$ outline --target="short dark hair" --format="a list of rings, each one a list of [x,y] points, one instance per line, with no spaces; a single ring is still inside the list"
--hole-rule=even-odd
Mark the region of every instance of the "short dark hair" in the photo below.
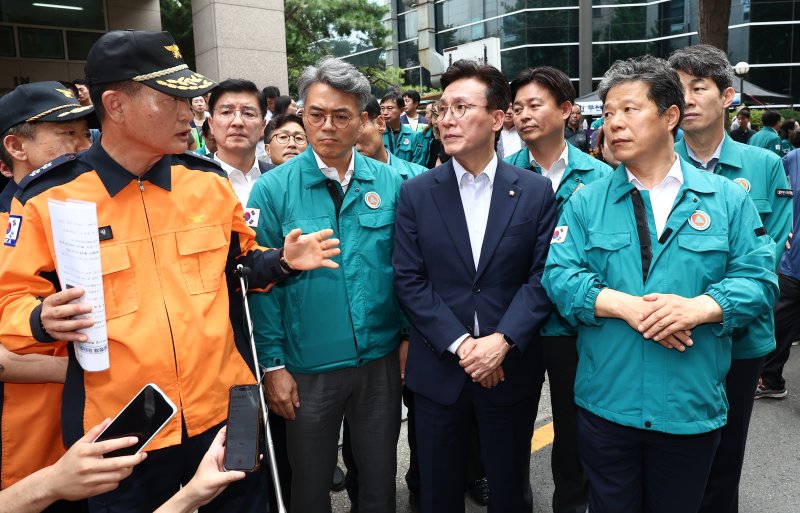
[[[283,95],[277,98],[275,102],[274,110],[273,115],[276,115],[280,114],[285,113],[293,101],[291,97]]]
[[[264,99],[269,98],[276,98],[280,95],[280,91],[278,87],[274,86],[268,86],[263,88],[262,93]]]
[[[208,137],[208,136],[210,132],[210,125],[207,116],[203,123],[201,129],[201,131],[204,137]]]
[[[726,89],[732,87],[734,76],[733,70],[724,51],[704,43],[675,50],[670,56],[668,62],[672,68],[698,78],[710,78],[716,85],[720,93]]]
[[[779,123],[781,119],[781,114],[777,111],[769,109],[765,111],[762,116],[762,126],[767,127],[773,127]]]
[[[600,83],[597,91],[601,101],[605,103],[607,95],[610,89],[621,84],[631,82],[643,82],[648,85],[647,98],[654,102],[657,108],[658,115],[661,116],[673,105],[679,108],[679,118],[672,135],[676,135],[685,110],[685,103],[683,89],[677,73],[665,60],[648,55],[624,60],[618,60],[608,69]]]
[[[418,104],[420,102],[421,98],[419,92],[415,90],[408,90],[404,92],[403,92],[402,96],[410,98],[413,102]]]
[[[83,79],[79,78],[72,81],[73,85],[87,85],[87,83],[85,79]]]
[[[538,83],[549,91],[555,99],[557,105],[561,105],[565,102],[575,103],[575,90],[573,85],[568,76],[560,70],[549,66],[542,66],[534,68],[528,68],[519,73],[510,84],[511,96],[512,103],[514,101],[519,90],[523,87],[531,83]]]
[[[511,100],[511,92],[505,76],[495,67],[481,64],[471,60],[462,59],[453,63],[441,76],[441,86],[444,91],[450,84],[458,80],[471,78],[479,81],[486,85],[485,97],[487,101],[487,110],[498,110],[507,111]]]
[[[289,123],[295,123],[301,126],[305,130],[303,121],[301,117],[295,114],[284,113],[273,116],[265,128],[264,139],[265,145],[269,142],[274,131]]]
[[[371,96],[365,108],[365,111],[368,115],[368,120],[373,121],[378,118],[381,114],[380,106],[376,97],[375,96]]]
[[[381,105],[386,102],[394,102],[395,105],[401,109],[403,109],[405,105],[403,98],[400,92],[395,90],[392,90],[384,94],[380,102]]]
[[[13,159],[6,149],[2,141],[6,136],[11,135],[31,140],[35,139],[36,132],[35,123],[31,122],[23,122],[8,129],[0,138],[0,162],[4,163],[9,169],[13,171]]]
[[[266,101],[259,93],[257,86],[251,81],[244,79],[226,79],[218,84],[211,92],[209,100],[209,111],[213,115],[214,109],[221,96],[226,93],[252,93],[256,98],[262,117],[266,112]]]
[[[737,117],[741,115],[748,119],[752,118],[751,117],[750,111],[747,109],[741,109],[736,115]]]
[[[111,90],[122,92],[130,96],[135,96],[141,91],[143,87],[148,87],[141,83],[130,80],[123,81],[89,85],[89,92],[90,98],[94,107],[96,116],[101,123],[104,119],[106,114],[105,108],[102,102],[102,97],[105,92]]]
[[[781,125],[779,130],[779,134],[782,139],[788,139],[790,134],[795,131],[796,120],[793,118],[787,118]]]

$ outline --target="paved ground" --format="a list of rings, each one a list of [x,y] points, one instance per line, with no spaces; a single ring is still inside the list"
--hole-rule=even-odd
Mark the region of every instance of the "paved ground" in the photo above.
[[[751,423],[746,458],[740,490],[740,513],[800,513],[800,347],[795,346],[785,374],[789,396],[782,400],[763,399],[756,402]],[[531,480],[533,487],[535,513],[549,513],[550,509],[550,499],[553,489],[549,466],[551,447],[548,443],[531,455]],[[403,478],[408,466],[408,451],[406,441],[406,427],[404,422],[401,431],[398,453],[398,486],[397,513],[409,513],[407,491]],[[538,435],[548,441],[547,433],[552,419],[549,398],[549,388],[545,383],[536,424]],[[334,513],[348,513],[350,504],[345,491],[332,494]],[[480,513],[486,510],[466,498],[466,513]]]

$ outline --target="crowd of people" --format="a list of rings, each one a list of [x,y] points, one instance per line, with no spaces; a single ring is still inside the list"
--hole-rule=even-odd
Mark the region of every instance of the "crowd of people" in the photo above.
[[[734,73],[723,51],[703,44],[676,50],[667,60],[646,56],[613,63],[598,86],[604,114],[595,124],[583,120],[569,76],[545,64],[508,77],[492,66],[464,60],[453,63],[441,77],[442,95],[424,104],[417,91],[392,89],[376,99],[367,78],[349,63],[329,56],[301,71],[296,99],[237,77],[215,82],[188,68],[167,32],[117,31],[103,35],[87,55],[85,81],[23,84],[0,99],[0,162],[9,181],[0,197],[0,211],[8,226],[0,253],[0,385],[2,432],[0,467],[0,512],[259,512],[330,513],[330,490],[346,487],[353,513],[394,512],[402,402],[408,407],[409,469],[405,477],[412,509],[424,513],[463,513],[467,492],[492,513],[531,513],[530,444],[546,374],[550,384],[555,435],[551,461],[554,513],[738,512],[738,491],[753,400],[787,396],[783,368],[799,331],[800,255],[790,241],[800,215],[793,202],[800,166],[798,123],[766,110],[756,133],[746,108],[736,112],[736,127],[728,128]],[[75,355],[96,320],[80,286],[61,288],[47,202],[69,198],[96,204],[110,367],[100,372],[83,371]],[[246,383],[263,383],[273,444],[262,449],[275,462],[248,473],[223,469],[228,389]],[[135,437],[91,443],[117,412],[147,383],[156,383],[180,410],[139,455],[103,457],[136,443]],[[248,267],[245,305],[236,266]],[[336,467],[342,426],[344,471]],[[250,351],[251,319],[257,358]]]

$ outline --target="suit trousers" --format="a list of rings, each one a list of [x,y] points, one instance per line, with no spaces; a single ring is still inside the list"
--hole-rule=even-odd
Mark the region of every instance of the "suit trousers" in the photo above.
[[[588,485],[579,458],[577,446],[577,407],[574,401],[574,389],[578,360],[576,337],[541,337],[544,360],[550,385],[550,392],[553,416],[554,432],[551,460],[552,475],[555,487],[552,502],[553,513],[585,513],[588,505]]]
[[[530,445],[535,417],[535,405],[538,401],[538,394],[533,394],[513,404],[499,405],[488,400],[478,384],[469,381],[454,404],[444,405],[435,402],[420,394],[415,394],[416,426],[420,480],[420,513],[461,513],[465,511],[464,494],[466,490],[470,434],[473,423],[476,419],[483,463],[490,486],[488,513],[531,513],[532,507],[530,488]]]
[[[117,489],[89,499],[89,512],[94,513],[151,513],[167,500],[192,478],[199,464],[224,422],[197,436],[188,437],[184,428],[183,439],[180,445],[148,452],[147,459],[135,467],[131,475],[120,483]],[[267,509],[267,481],[270,477],[267,464],[262,464],[259,470],[248,474],[243,480],[232,483],[217,497],[207,505],[200,508],[199,513],[264,513]]]
[[[297,383],[300,407],[296,409],[296,420],[286,422],[287,448],[293,477],[291,487],[291,513],[331,513],[330,490],[332,476],[337,463],[339,431],[344,417],[349,426],[353,457],[359,470],[359,512],[364,513],[392,513],[396,507],[396,451],[400,426],[401,383],[398,350],[360,367],[354,367],[318,374],[292,374]]]
[[[765,385],[769,388],[778,389],[785,387],[785,381],[783,377],[783,369],[789,357],[792,342],[800,337],[800,280],[784,275],[779,275],[780,295],[774,308],[775,325],[776,349],[766,357],[761,375]]]
[[[726,392],[729,404],[727,424],[721,428],[721,438],[707,483],[700,513],[738,513],[738,492],[750,420],[754,402],[754,394],[763,363],[764,357],[754,359],[732,360],[730,369],[726,377]]]
[[[606,420],[579,407],[578,414],[578,443],[580,456],[589,484],[589,512],[594,513],[691,513],[698,511],[716,449],[720,439],[720,429],[697,435],[674,435],[625,426]]]

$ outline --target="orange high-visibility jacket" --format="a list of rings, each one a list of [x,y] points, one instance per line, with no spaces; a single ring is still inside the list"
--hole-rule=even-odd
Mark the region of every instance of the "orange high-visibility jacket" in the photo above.
[[[56,269],[47,198],[96,202],[109,347],[110,369],[100,372],[84,372],[77,363],[72,345],[63,398],[62,422],[64,441],[68,447],[89,428],[107,417],[114,417],[146,383],[155,382],[181,410],[146,449],[151,450],[180,444],[182,425],[192,437],[226,420],[228,387],[254,381],[236,287],[238,282],[232,272],[238,262],[250,268],[250,288],[267,288],[284,274],[280,266],[280,251],[257,247],[253,231],[245,224],[242,208],[225,173],[214,162],[190,153],[164,156],[140,179],[117,164],[98,143],[82,154],[64,156],[34,172],[24,179],[12,205],[11,216],[19,215],[19,229],[0,246],[0,339],[10,350],[22,353],[38,350],[41,344],[54,341],[41,327],[41,300],[54,292],[53,284],[42,275]]]

